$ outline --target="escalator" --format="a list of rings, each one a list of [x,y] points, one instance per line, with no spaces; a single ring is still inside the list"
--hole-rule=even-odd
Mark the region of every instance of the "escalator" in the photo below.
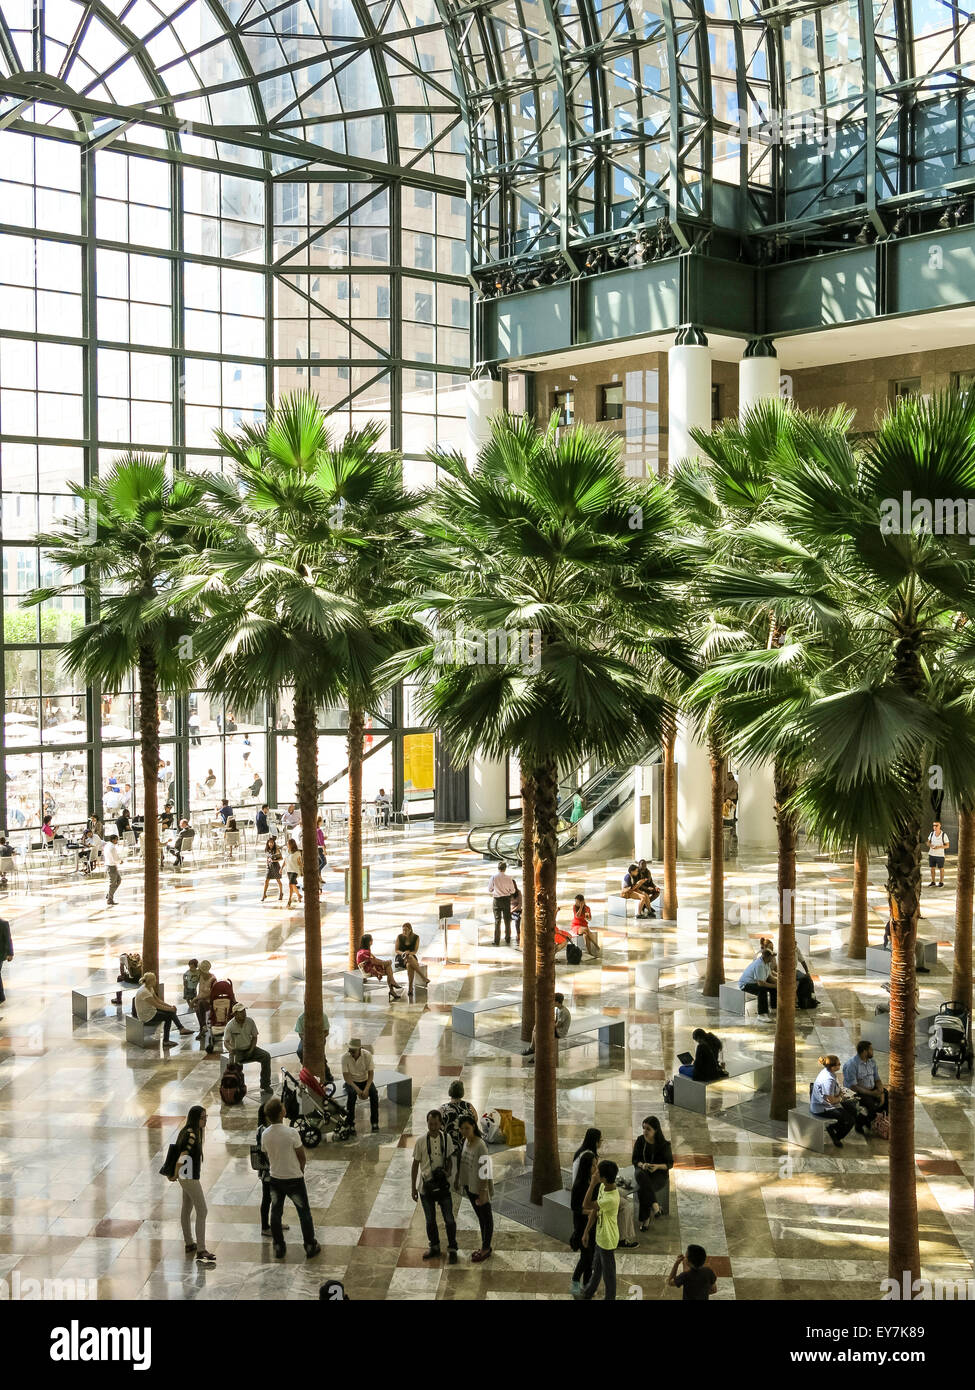
[[[638,763],[650,763],[661,760],[661,749],[646,749],[644,755],[622,763],[605,764],[590,773],[580,786],[577,780],[580,768],[573,769],[561,779],[565,789],[559,800],[558,854],[562,856],[573,853],[591,841],[601,831],[608,830],[611,820],[632,802],[634,790],[634,766]],[[510,864],[521,864],[523,855],[521,816],[517,815],[502,824],[473,826],[467,837],[468,848],[487,859],[505,859]],[[584,798],[585,812],[577,838],[568,822],[576,785]]]

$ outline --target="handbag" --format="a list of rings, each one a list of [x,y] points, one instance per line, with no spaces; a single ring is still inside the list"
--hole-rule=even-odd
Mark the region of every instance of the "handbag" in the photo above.
[[[878,1138],[889,1140],[890,1136],[890,1123],[888,1115],[879,1112],[875,1117],[871,1129],[871,1133]]]
[[[180,1151],[176,1142],[172,1142],[168,1147],[165,1159],[159,1170],[160,1174],[172,1182],[177,1181],[177,1168],[179,1163]]]
[[[252,1143],[249,1148],[250,1160],[250,1165],[252,1169],[263,1177],[269,1170],[269,1162],[267,1154],[259,1143]]]

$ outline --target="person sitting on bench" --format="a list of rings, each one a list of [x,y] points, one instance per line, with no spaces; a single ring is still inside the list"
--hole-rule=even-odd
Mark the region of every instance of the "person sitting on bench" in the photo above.
[[[641,1134],[634,1142],[631,1160],[638,1192],[640,1230],[647,1230],[651,1220],[661,1216],[661,1208],[657,1200],[657,1194],[669,1185],[669,1171],[674,1165],[672,1146],[663,1134],[657,1116],[647,1116],[643,1121]]]
[[[856,1045],[855,1054],[842,1066],[843,1083],[856,1096],[858,1103],[869,1113],[860,1131],[865,1132],[872,1124],[876,1114],[888,1114],[889,1108],[888,1094],[880,1078],[871,1042],[861,1039]]]
[[[634,861],[622,878],[621,882],[620,897],[638,900],[638,917],[655,917],[656,913],[653,909],[652,904],[659,895],[659,890],[654,888],[652,894],[637,886],[638,865]]]
[[[361,937],[359,948],[356,955],[356,966],[367,978],[379,980],[385,978],[388,986],[390,1001],[398,1000],[404,991],[394,980],[392,962],[374,957],[371,951],[372,937],[369,933]]]
[[[595,936],[590,929],[591,917],[591,910],[587,904],[583,894],[577,894],[572,905],[572,914],[571,929],[573,937],[573,944],[579,946],[581,939],[590,955],[597,957],[602,953]]]
[[[819,1002],[815,997],[815,988],[811,973],[803,955],[796,946],[796,1006],[802,1010],[814,1009],[819,1006]]]
[[[855,1101],[850,1093],[845,1093],[838,1079],[840,1064],[839,1058],[832,1053],[818,1058],[822,1069],[813,1083],[810,1100],[810,1114],[830,1119],[826,1129],[835,1147],[842,1148],[842,1138],[855,1126],[857,1133],[862,1133],[864,1120],[858,1117]]]
[[[727,1075],[721,1062],[722,1042],[717,1036],[698,1027],[692,1034],[692,1040],[697,1044],[693,1064],[684,1064],[679,1067],[679,1074],[689,1077],[695,1081],[707,1083],[721,1079]]]
[[[253,1020],[247,1018],[246,1009],[243,1004],[237,1003],[233,1006],[231,1019],[224,1031],[224,1043],[229,1055],[230,1062],[241,1066],[255,1062],[260,1065],[260,1088],[262,1093],[270,1093],[272,1089],[270,1074],[270,1056],[267,1051],[257,1046],[258,1030]]]
[[[191,1030],[184,1028],[178,1019],[176,1006],[167,1003],[156,994],[156,975],[150,971],[141,977],[140,986],[133,999],[133,1012],[136,1018],[144,1024],[163,1023],[163,1047],[176,1046],[170,1039],[170,1031],[174,1022],[181,1036],[189,1036]]]
[[[372,1133],[379,1131],[379,1096],[374,1080],[374,1065],[372,1053],[362,1047],[361,1039],[355,1037],[350,1039],[348,1052],[343,1056],[341,1067],[345,1085],[347,1121],[352,1133],[355,1133],[355,1109],[358,1099],[369,1100]]]
[[[557,992],[554,996],[555,1007],[554,1036],[557,1041],[567,1036],[571,1021],[571,1014],[564,1004],[564,995]],[[534,1059],[536,1039],[536,1028],[533,1028],[531,1042],[529,1048],[524,1051],[522,1055]]]
[[[770,1008],[775,1009],[777,1003],[776,978],[772,970],[773,953],[767,948],[748,965],[739,978],[738,987],[741,991],[757,996],[759,1018],[768,1021]]]

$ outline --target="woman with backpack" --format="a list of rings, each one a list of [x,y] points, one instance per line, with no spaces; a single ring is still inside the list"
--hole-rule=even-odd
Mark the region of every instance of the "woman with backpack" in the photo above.
[[[588,1191],[594,1166],[598,1161],[598,1149],[602,1138],[600,1129],[590,1127],[585,1133],[583,1140],[573,1157],[570,1205],[573,1221],[573,1230],[569,1248],[578,1253],[579,1258],[572,1274],[570,1290],[573,1295],[581,1293],[582,1286],[590,1277],[595,1246],[591,1240],[587,1245],[582,1245],[582,1236],[587,1228],[589,1217],[583,1212],[583,1202]]]
[[[265,844],[266,862],[266,874],[261,902],[265,902],[270,882],[277,882],[279,889],[279,901],[283,901],[283,890],[281,872],[282,855],[277,845],[275,836],[270,835]]]
[[[206,1249],[206,1228],[207,1206],[202,1190],[201,1175],[207,1112],[203,1106],[195,1105],[189,1109],[186,1120],[175,1141],[176,1153],[175,1179],[182,1190],[180,1218],[186,1254],[195,1254],[197,1264],[209,1268],[216,1265],[215,1256]],[[195,1241],[190,1218],[191,1212],[195,1213]]]

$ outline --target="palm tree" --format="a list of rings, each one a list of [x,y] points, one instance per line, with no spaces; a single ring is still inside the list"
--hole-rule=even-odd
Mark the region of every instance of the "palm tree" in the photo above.
[[[961,806],[975,801],[975,738],[962,674],[973,655],[963,629],[975,613],[975,566],[967,536],[923,524],[938,499],[975,499],[975,400],[944,396],[901,403],[855,451],[845,432],[799,412],[785,412],[771,476],[780,535],[763,535],[769,563],[765,572],[739,576],[739,591],[778,593],[810,583],[822,611],[839,610],[843,623],[822,625],[826,642],[845,632],[854,638],[855,660],[844,649],[822,664],[805,700],[764,707],[748,741],[775,751],[784,739],[800,741],[808,764],[801,780],[786,788],[783,806],[835,848],[861,839],[886,845],[892,935],[889,1088],[891,1101],[889,1264],[891,1278],[919,1274],[914,1128],[915,943],[920,902],[922,829],[930,815],[925,802],[930,768],[938,768],[942,787]],[[904,494],[922,504],[902,513]]]
[[[468,634],[446,661],[442,641],[432,641],[410,659],[424,685],[423,706],[458,760],[470,758],[479,748],[496,758],[519,754],[534,796],[535,984],[536,1052],[534,1087],[535,1154],[532,1201],[561,1186],[556,1109],[556,1039],[546,1024],[554,1011],[558,769],[588,757],[637,758],[648,737],[659,739],[668,705],[648,688],[646,651],[653,633],[671,635],[678,610],[676,592],[685,570],[674,559],[667,536],[674,514],[665,490],[656,480],[640,483],[625,478],[617,443],[596,429],[540,430],[533,421],[499,417],[471,472],[461,455],[436,454],[442,478],[426,532],[439,549],[439,588],[422,594],[415,602],[434,610],[446,629]],[[514,659],[499,660],[497,648],[511,638],[516,648]]]
[[[850,959],[865,959],[868,942],[868,902],[867,893],[869,882],[869,846],[859,835],[854,842],[854,857],[850,938],[848,943],[847,954]]]
[[[180,592],[207,610],[198,640],[209,669],[209,686],[239,702],[276,699],[281,689],[293,689],[299,801],[304,852],[305,988],[305,1055],[308,1066],[319,1076],[324,1075],[320,878],[316,848],[319,706],[368,685],[371,666],[390,654],[390,645],[379,631],[380,614],[365,609],[358,586],[373,562],[369,531],[361,527],[393,464],[377,463],[372,450],[381,428],[371,424],[334,446],[329,435],[327,413],[315,397],[296,393],[269,409],[265,422],[217,439],[234,466],[230,477],[206,479],[213,513],[230,532],[223,545],[212,546],[184,576]],[[359,884],[360,915],[351,930],[361,936],[361,874],[353,863],[353,884]],[[361,816],[352,817],[359,834],[349,842],[361,845]],[[362,706],[349,709],[361,732]],[[398,493],[401,504],[415,507],[417,499]],[[348,495],[344,506],[337,500],[343,487]]]
[[[677,769],[676,760],[677,717],[675,712],[665,718],[661,739],[662,753],[663,847],[663,889],[661,903],[662,918],[671,921],[676,920],[678,904],[677,863],[678,843]]]
[[[535,811],[535,785],[532,777],[522,764],[520,771],[522,818],[522,907],[521,930],[522,952],[522,1041],[530,1042],[535,1025],[536,930],[535,925],[535,854],[534,833]]]
[[[193,622],[185,613],[173,613],[169,600],[174,574],[182,561],[204,543],[200,484],[193,476],[170,472],[165,459],[131,453],[117,458],[106,475],[86,485],[68,484],[78,504],[79,515],[54,530],[37,536],[32,543],[70,578],[61,584],[33,591],[23,602],[31,606],[82,590],[89,601],[92,617],[64,646],[66,667],[89,685],[98,685],[110,694],[120,692],[135,671],[138,676],[144,824],[142,847],[144,882],[143,970],[159,975],[159,859],[158,780],[160,737],[159,692],[185,693],[193,687],[197,664],[192,638]],[[84,572],[80,584],[71,574]]]
[[[959,826],[957,856],[957,877],[953,967],[951,999],[963,1001],[970,1014],[972,1007],[972,949],[973,887],[975,883],[975,805],[965,803],[959,807]]]

